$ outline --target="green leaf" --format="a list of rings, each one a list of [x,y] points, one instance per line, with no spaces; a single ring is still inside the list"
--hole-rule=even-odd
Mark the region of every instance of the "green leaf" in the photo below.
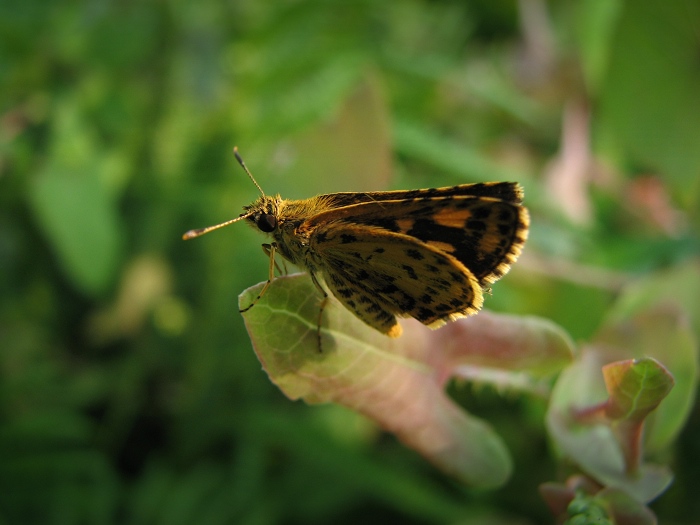
[[[700,198],[700,178],[696,177],[700,170],[700,119],[688,117],[700,113],[700,70],[697,66],[698,33],[696,23],[700,16],[700,3],[684,0],[648,0],[644,2],[625,2],[611,49],[607,74],[600,91],[602,95],[597,121],[600,130],[614,133],[615,138],[632,161],[661,171],[672,185],[677,197],[689,206]]]
[[[613,429],[606,424],[588,425],[577,424],[568,414],[571,406],[582,406],[577,403],[566,404],[562,402],[563,398],[579,400],[573,392],[580,392],[588,386],[584,378],[590,374],[586,369],[591,367],[591,363],[584,360],[576,364],[564,372],[559,378],[552,397],[553,401],[547,416],[547,426],[549,433],[560,452],[574,462],[585,472],[604,486],[618,488],[631,496],[637,501],[644,503],[649,502],[665,491],[673,479],[673,475],[668,467],[644,463],[632,474],[628,471],[626,457]],[[600,374],[600,368],[592,368]]]
[[[650,358],[642,358],[642,359],[622,361],[608,364],[602,370],[608,392],[610,396],[607,408],[607,416],[616,419],[643,420],[666,397],[673,387],[674,383],[673,378],[666,369],[655,360]]]
[[[636,474],[640,465],[642,453],[642,433],[645,420],[648,416],[670,392],[674,384],[673,376],[657,361],[650,358],[643,358],[636,360],[628,360],[607,364],[602,370],[609,398],[605,404],[605,415],[610,419],[625,456],[626,468],[630,474]]]
[[[554,389],[547,417],[547,424],[550,434],[561,451],[601,484],[623,490],[640,502],[651,501],[668,487],[673,475],[667,467],[642,463],[641,436],[641,424],[646,421],[646,417],[666,395],[673,383],[673,379],[664,368],[652,359],[629,360],[608,364],[614,356],[633,355],[634,346],[629,340],[632,335],[628,332],[626,346],[612,348],[603,344],[584,348],[580,360],[561,374]]]
[[[522,180],[522,173],[502,167],[477,151],[466,148],[464,144],[442,137],[428,127],[408,121],[399,120],[394,127],[395,142],[397,150],[408,157],[418,159],[447,173],[455,175],[466,181],[503,180]]]
[[[340,191],[375,191],[389,189],[392,172],[392,147],[389,111],[383,94],[381,78],[376,73],[368,73],[343,102],[333,116],[286,137],[282,147],[278,146],[276,158],[286,158],[286,162],[277,161],[270,168],[275,174],[275,190],[292,198],[304,198],[310,195]]]
[[[40,225],[51,243],[66,274],[80,290],[91,295],[103,292],[111,282],[117,270],[121,249],[119,226],[113,205],[99,180],[87,172],[70,172],[55,166],[49,168],[37,178],[31,192],[32,205]]]
[[[638,280],[626,288],[614,306],[607,315],[606,325],[623,322],[637,314],[656,309],[665,305],[665,310],[674,310],[683,317],[687,315],[696,337],[700,335],[700,301],[697,300],[700,295],[700,262],[696,259],[691,259],[683,263],[655,273]],[[688,366],[690,362],[682,366]]]
[[[698,377],[698,347],[697,339],[689,325],[687,316],[675,305],[662,301],[654,307],[632,314],[628,317],[615,316],[610,317],[597,336],[597,343],[616,359],[621,357],[640,358],[648,357],[657,360],[671,376],[675,384],[668,396],[651,415],[651,420],[647,426],[645,440],[646,447],[651,451],[659,450],[671,443],[682,429],[692,409],[697,391]]]
[[[291,399],[302,399],[310,403],[334,402],[363,413],[444,470],[468,483],[482,487],[494,487],[504,484],[511,472],[511,459],[502,441],[485,422],[466,413],[444,393],[444,384],[460,367],[481,365],[490,351],[492,362],[499,362],[507,369],[508,363],[530,361],[536,370],[542,367],[534,356],[571,355],[567,340],[535,323],[482,312],[479,316],[450,324],[435,332],[412,320],[403,321],[404,335],[396,339],[389,338],[366,325],[331,297],[322,312],[321,345],[319,349],[317,331],[321,298],[307,274],[275,278],[266,294],[243,316],[256,352],[271,380]],[[260,284],[245,291],[238,300],[241,308],[249,306],[263,288]]]
[[[656,452],[669,445],[680,432],[694,404],[698,379],[698,351],[697,338],[692,327],[698,320],[697,296],[700,276],[696,262],[639,281],[625,289],[619,301],[609,312],[592,345],[583,349],[581,359],[559,377],[554,390],[547,419],[549,430],[560,449],[596,480],[610,487],[618,487],[642,502],[649,501],[665,490],[672,478],[669,468],[642,463],[645,453]],[[598,425],[581,425],[582,415],[602,417]],[[644,450],[641,449],[641,422],[644,426]],[[577,413],[578,422],[569,416]]]
[[[122,251],[122,229],[115,200],[111,196],[104,177],[104,170],[111,170],[112,160],[97,152],[89,134],[78,116],[78,110],[72,102],[67,102],[59,112],[51,159],[29,187],[29,200],[39,225],[52,246],[63,270],[79,290],[90,295],[96,295],[105,291],[116,274]]]
[[[597,93],[608,63],[611,49],[610,43],[623,6],[622,0],[590,0],[576,5],[577,13],[575,17],[581,56],[581,63],[589,90]]]

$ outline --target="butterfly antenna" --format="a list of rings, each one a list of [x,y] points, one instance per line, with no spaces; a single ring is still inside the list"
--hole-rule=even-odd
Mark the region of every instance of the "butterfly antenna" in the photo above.
[[[248,212],[249,213],[241,214],[240,216],[222,223],[202,228],[190,230],[188,231],[182,236],[183,240],[187,240],[198,237],[210,232],[227,226],[241,220],[249,217],[255,213],[255,209]],[[239,153],[237,147],[234,147],[233,151],[236,158],[245,171],[248,175],[263,197],[265,196],[264,192],[252,175]]]
[[[235,156],[237,160],[242,167],[248,175],[252,181],[258,189],[264,198],[265,195],[262,189],[255,179],[250,171],[247,167],[244,161],[238,152],[237,146],[235,146],[233,150]]]
[[[245,214],[240,215],[240,216],[222,223],[202,228],[190,230],[188,231],[182,236],[183,240],[187,240],[198,237],[205,234],[210,232],[224,227],[253,215],[254,211],[252,211]]]

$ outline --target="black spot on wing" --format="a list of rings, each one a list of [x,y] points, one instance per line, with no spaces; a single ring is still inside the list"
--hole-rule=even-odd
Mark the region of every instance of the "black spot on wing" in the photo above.
[[[364,309],[364,311],[371,314],[375,314],[381,311],[381,309],[376,303],[372,303]]]
[[[408,312],[413,310],[416,306],[416,299],[410,295],[402,291],[402,296],[398,303],[400,308],[402,312]]]
[[[436,317],[435,312],[429,309],[424,307],[420,307],[417,312],[416,319],[421,322],[425,323],[430,321]]]
[[[462,307],[463,305],[463,301],[459,298],[452,298],[450,301],[450,303],[453,307],[458,308]]]
[[[383,295],[390,295],[395,293],[399,291],[399,289],[396,285],[392,284],[387,284],[387,285],[377,288],[377,292]]]
[[[476,220],[480,220],[482,221],[486,219],[490,216],[490,212],[488,208],[484,206],[483,207],[479,207],[475,210],[472,210],[472,219]]]
[[[500,233],[504,236],[505,236],[509,235],[512,231],[513,229],[511,224],[499,224],[498,227],[499,233]]]
[[[421,304],[422,303],[428,305],[432,304],[433,302],[433,297],[430,295],[426,293],[420,297]]]
[[[400,229],[395,219],[389,218],[379,217],[375,217],[363,218],[359,217],[354,219],[357,223],[370,225],[384,229],[393,232],[400,232]]]
[[[464,275],[454,271],[452,271],[451,270],[450,275],[455,282],[460,282],[464,281]]]
[[[353,296],[354,294],[353,290],[349,288],[336,288],[335,292],[336,291],[338,295],[344,298],[349,298]]]
[[[420,260],[424,259],[424,258],[423,254],[419,251],[415,249],[407,249],[405,252],[407,256],[415,260]]]
[[[402,265],[402,268],[411,279],[418,280],[418,276],[415,271],[414,268],[408,265]]]
[[[487,228],[487,224],[484,220],[472,219],[467,220],[465,228],[468,231],[480,232],[484,232]]]

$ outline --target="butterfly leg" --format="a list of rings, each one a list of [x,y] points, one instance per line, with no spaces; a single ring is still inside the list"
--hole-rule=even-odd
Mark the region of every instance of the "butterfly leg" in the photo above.
[[[312,281],[316,287],[322,294],[323,298],[320,304],[317,322],[317,335],[318,349],[319,353],[322,353],[321,339],[321,335],[322,315],[325,308],[327,304],[328,299],[328,295],[319,282],[313,272],[310,272],[310,274]]]
[[[285,275],[288,273],[285,261],[283,259],[283,266],[284,270],[280,267],[276,260],[272,251],[273,248],[271,244],[262,244],[263,252],[274,261],[274,266],[277,271],[280,275]]]
[[[270,244],[263,244],[263,250],[269,257],[269,272],[267,281],[256,298],[252,301],[250,305],[238,312],[240,313],[244,313],[251,309],[264,294],[266,292],[274,278],[274,273],[275,267],[279,268],[275,260],[276,243],[272,243]]]

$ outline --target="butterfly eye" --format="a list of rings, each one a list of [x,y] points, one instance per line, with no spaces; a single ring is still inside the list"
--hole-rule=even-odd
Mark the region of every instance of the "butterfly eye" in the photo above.
[[[263,232],[267,233],[271,232],[275,230],[277,226],[277,220],[275,216],[270,214],[263,213],[256,218],[256,224],[259,229]]]

